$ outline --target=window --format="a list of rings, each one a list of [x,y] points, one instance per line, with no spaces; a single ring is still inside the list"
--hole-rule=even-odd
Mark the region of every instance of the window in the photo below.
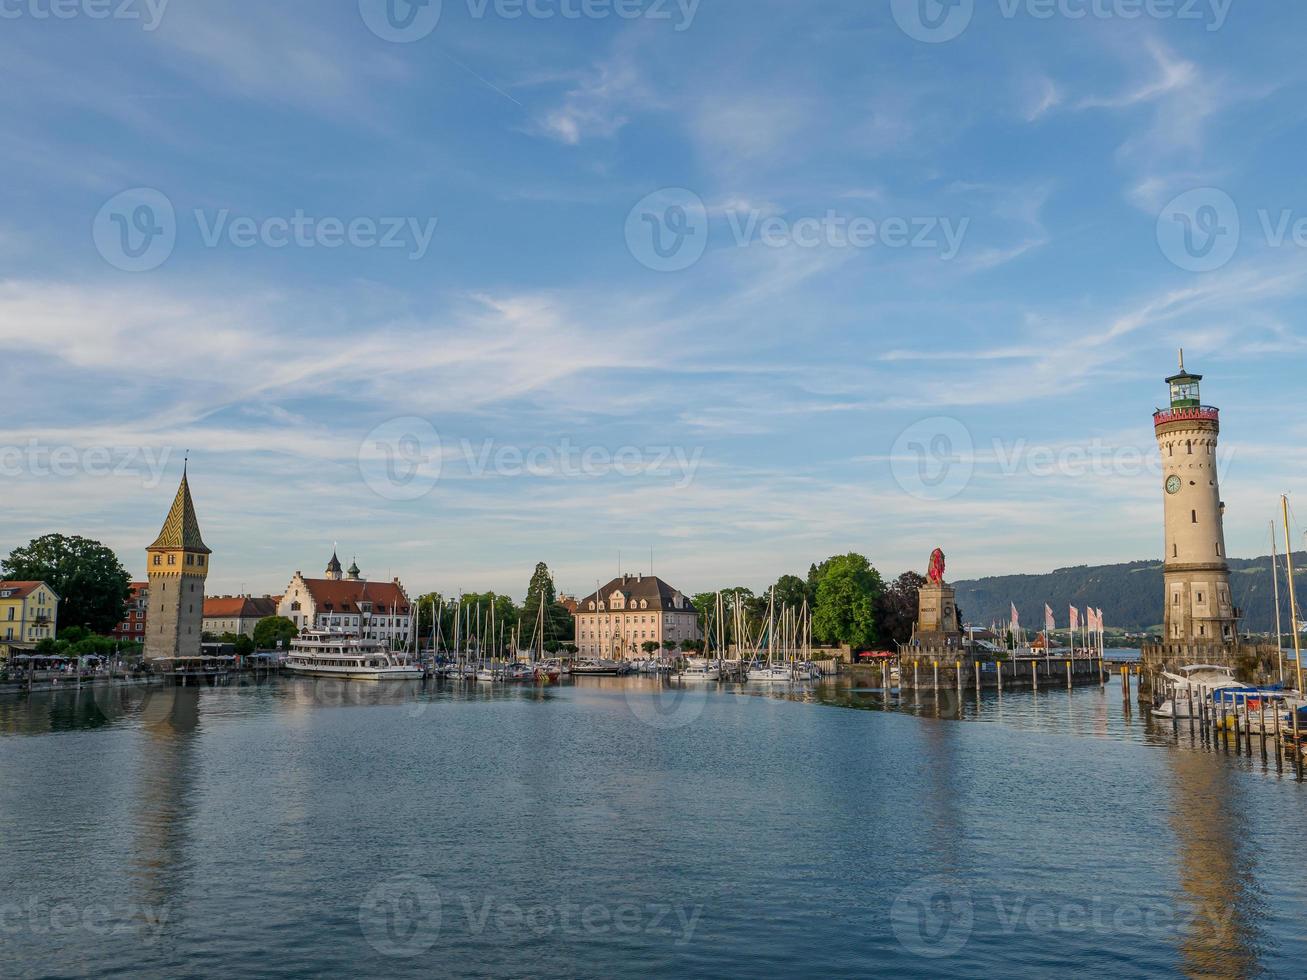
[[[1204,600],[1203,593],[1199,592],[1197,595],[1197,602],[1201,604]]]
[[[1178,545],[1173,544],[1173,557],[1178,557]]]
[[[170,566],[174,566],[176,563],[176,554],[169,554],[167,564]]]
[[[153,566],[160,566],[162,563],[162,556],[155,554],[153,557]]]
[[[1197,519],[1196,510],[1191,510],[1191,519],[1192,523],[1196,524],[1198,523]]]

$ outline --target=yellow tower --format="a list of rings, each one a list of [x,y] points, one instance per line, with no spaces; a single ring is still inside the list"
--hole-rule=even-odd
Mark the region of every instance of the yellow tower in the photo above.
[[[203,622],[204,588],[211,553],[202,539],[184,468],[183,476],[171,509],[158,537],[147,549],[147,563],[149,590],[145,660],[199,656]]]
[[[1233,607],[1223,528],[1224,505],[1220,496],[1217,461],[1217,446],[1220,427],[1219,409],[1201,404],[1200,391],[1202,376],[1186,372],[1181,350],[1179,373],[1166,379],[1170,392],[1170,407],[1154,414],[1155,431],[1163,464],[1163,493],[1165,504],[1165,585],[1164,642],[1221,645],[1237,643],[1239,611]]]

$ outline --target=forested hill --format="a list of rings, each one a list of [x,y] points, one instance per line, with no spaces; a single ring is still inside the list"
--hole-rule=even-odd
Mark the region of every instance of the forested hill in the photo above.
[[[1082,609],[1090,605],[1103,609],[1106,626],[1137,631],[1157,627],[1162,621],[1163,585],[1161,561],[1144,561],[1123,564],[1061,568],[1047,574],[1001,576],[953,583],[957,590],[957,602],[969,624],[988,626],[991,622],[1006,623],[1010,615],[1010,603],[1016,603],[1023,626],[1033,631],[1042,628],[1044,604],[1052,605],[1060,630],[1067,627],[1071,604]],[[1240,629],[1264,633],[1275,629],[1270,556],[1252,559],[1230,559],[1234,603],[1245,612]],[[1300,609],[1307,601],[1307,553],[1294,553],[1295,581]],[[1284,630],[1288,634],[1288,602],[1281,555],[1281,599]]]

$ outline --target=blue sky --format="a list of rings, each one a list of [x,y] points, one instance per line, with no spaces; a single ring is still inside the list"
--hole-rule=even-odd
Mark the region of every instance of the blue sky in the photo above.
[[[933,546],[946,549],[953,578],[1159,556],[1161,493],[1150,423],[1180,345],[1223,414],[1228,549],[1236,557],[1264,553],[1278,493],[1303,487],[1305,420],[1297,408],[1307,337],[1298,317],[1307,283],[1303,36],[1307,13],[1297,4],[1015,2],[626,2],[456,0],[416,9],[399,0],[282,3],[70,0],[55,18],[47,0],[8,0],[1,5],[0,372],[6,396],[0,548],[55,529],[104,539],[139,576],[189,450],[195,500],[214,558],[209,591],[280,591],[294,570],[320,571],[335,542],[374,579],[398,574],[411,589],[523,591],[534,561],[548,560],[562,588],[580,593],[618,569],[649,566],[683,589],[765,584],[836,552],[860,550],[887,574],[923,567]]]

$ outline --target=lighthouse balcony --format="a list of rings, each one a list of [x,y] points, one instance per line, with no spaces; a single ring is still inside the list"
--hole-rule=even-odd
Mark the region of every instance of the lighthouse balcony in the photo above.
[[[1154,416],[1155,427],[1176,423],[1187,422],[1200,422],[1219,423],[1219,409],[1215,407],[1197,405],[1188,407],[1173,407],[1169,409],[1157,411]]]

